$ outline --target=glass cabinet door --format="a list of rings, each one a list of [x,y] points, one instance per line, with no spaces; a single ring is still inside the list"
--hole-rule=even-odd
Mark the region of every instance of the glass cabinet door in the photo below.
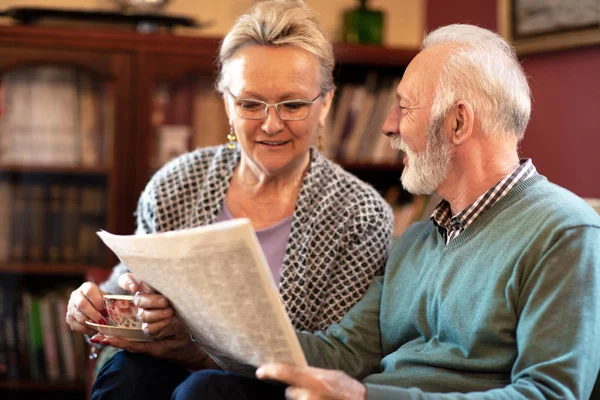
[[[47,51],[49,53],[0,49],[0,127],[0,204],[0,263],[17,264],[54,264],[56,268],[75,269],[82,265],[105,265],[113,261],[96,235],[98,229],[115,230],[114,199],[119,193],[119,165],[115,163],[115,138],[118,78],[110,61],[102,61],[100,56],[79,59],[75,53]]]

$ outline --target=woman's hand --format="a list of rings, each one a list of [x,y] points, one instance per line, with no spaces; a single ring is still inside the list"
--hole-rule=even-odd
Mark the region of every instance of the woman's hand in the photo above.
[[[106,337],[99,333],[92,337],[90,341],[118,348],[135,353],[144,353],[157,358],[165,359],[191,369],[219,368],[198,343],[192,341],[189,331],[185,328],[178,318],[172,315],[167,318],[160,318],[155,321],[154,316],[162,316],[168,313],[162,314],[155,310],[141,309],[144,332],[158,339],[148,342],[133,342],[123,338],[115,337]],[[144,300],[138,300],[141,305],[148,299]],[[138,293],[136,300],[141,297]],[[170,306],[166,309],[173,310]]]
[[[71,330],[85,334],[94,335],[97,331],[86,324],[87,320],[98,324],[107,325],[106,319],[107,315],[104,305],[103,293],[95,283],[89,282],[85,282],[78,288],[72,292],[68,304],[66,318],[66,323],[70,326]]]

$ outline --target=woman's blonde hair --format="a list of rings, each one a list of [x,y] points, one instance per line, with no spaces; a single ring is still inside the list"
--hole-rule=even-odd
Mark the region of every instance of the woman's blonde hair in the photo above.
[[[314,55],[319,61],[321,94],[324,94],[334,89],[333,70],[335,64],[332,46],[329,40],[327,40],[319,24],[316,13],[301,0],[269,0],[256,3],[244,14],[239,17],[233,27],[225,37],[220,46],[218,60],[218,74],[216,88],[222,94],[229,85],[228,63],[238,50],[249,45],[257,45],[273,47],[293,47],[302,49]]]

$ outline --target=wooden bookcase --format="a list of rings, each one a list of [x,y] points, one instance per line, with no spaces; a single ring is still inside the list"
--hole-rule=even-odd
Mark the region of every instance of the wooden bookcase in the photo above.
[[[72,187],[85,186],[90,182],[102,188],[105,197],[102,202],[101,219],[94,219],[97,227],[121,234],[130,234],[134,227],[134,212],[138,197],[153,172],[164,160],[165,139],[174,132],[183,132],[184,139],[173,142],[189,148],[207,143],[202,136],[211,130],[211,144],[226,141],[227,122],[218,120],[219,100],[211,89],[214,78],[216,55],[220,38],[175,36],[167,34],[140,34],[133,32],[94,28],[67,29],[38,26],[0,26],[0,77],[8,76],[15,71],[47,67],[77,71],[95,83],[102,93],[102,102],[111,111],[96,118],[103,128],[94,131],[103,136],[101,161],[92,164],[79,161],[61,162],[63,149],[54,142],[50,162],[41,162],[26,145],[25,150],[30,155],[17,162],[5,155],[15,148],[0,148],[0,186],[3,178],[11,187],[22,186],[31,179],[46,188],[41,213],[35,214],[31,222],[37,224],[38,216],[46,218],[52,207],[49,191],[52,182],[65,182]],[[35,261],[26,256],[19,260],[0,259],[0,281],[14,282],[22,290],[34,289],[43,292],[67,281],[75,285],[82,281],[89,268],[110,268],[116,260],[108,255],[89,261],[83,257],[52,261],[43,256]],[[361,83],[370,71],[399,77],[417,49],[393,49],[335,44],[337,62],[336,79],[339,88],[348,82]],[[34,380],[27,376],[3,377],[0,370],[0,398],[84,398],[86,385],[81,379],[65,380],[63,376],[54,380],[43,379]],[[402,167],[395,163],[351,162],[344,166],[384,192],[386,187],[397,181]],[[16,206],[25,215],[31,216],[31,200]],[[5,127],[0,126],[0,140],[19,133]],[[67,202],[62,199],[59,216],[71,212]],[[19,224],[18,218],[10,217],[20,231],[25,224]],[[0,340],[0,353],[10,346]],[[56,235],[43,235],[44,240],[51,240]],[[2,109],[6,112],[12,104],[4,104]],[[0,114],[0,122],[8,117]],[[174,152],[183,150],[174,146]],[[35,224],[30,229],[35,234]],[[7,242],[12,247],[10,235]],[[61,319],[56,325],[65,324]]]

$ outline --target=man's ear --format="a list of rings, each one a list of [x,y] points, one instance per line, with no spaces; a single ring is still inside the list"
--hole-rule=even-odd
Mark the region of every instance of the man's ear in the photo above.
[[[319,125],[322,129],[325,125],[325,122],[328,114],[330,110],[334,93],[334,90],[332,90],[322,96],[322,100],[323,104],[320,111],[319,120]]]
[[[472,105],[465,101],[460,100],[455,105],[449,114],[450,120],[450,140],[454,145],[458,146],[466,142],[472,136],[474,125],[474,113]]]

